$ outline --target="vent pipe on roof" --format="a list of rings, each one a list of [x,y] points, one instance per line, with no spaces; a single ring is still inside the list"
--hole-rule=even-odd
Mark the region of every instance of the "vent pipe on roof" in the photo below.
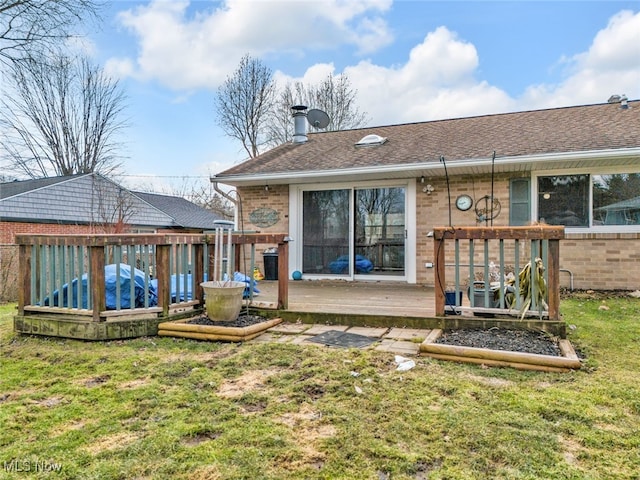
[[[307,106],[299,105],[291,107],[293,115],[294,121],[294,128],[293,143],[305,143],[307,140],[307,132],[306,128],[307,120]]]
[[[628,109],[628,99],[626,95],[624,94],[623,94],[620,99],[620,108],[623,109]]]

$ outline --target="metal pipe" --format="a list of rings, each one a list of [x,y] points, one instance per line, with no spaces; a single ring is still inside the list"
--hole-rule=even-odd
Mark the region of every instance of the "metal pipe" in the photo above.
[[[227,193],[220,189],[217,182],[213,180],[213,177],[210,177],[210,182],[212,183],[214,190],[226,199],[233,203],[237,208],[238,201]]]
[[[565,272],[569,274],[570,278],[570,290],[572,291],[574,290],[574,286],[573,273],[568,269],[564,269],[562,268],[558,270],[561,272]]]

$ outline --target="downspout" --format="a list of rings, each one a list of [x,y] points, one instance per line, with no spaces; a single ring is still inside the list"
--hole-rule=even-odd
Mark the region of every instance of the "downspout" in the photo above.
[[[210,180],[212,184],[215,191],[235,205],[237,207],[238,203],[236,199],[232,197],[227,193],[220,189],[218,185],[218,182],[213,180],[213,177],[211,177]]]
[[[234,222],[236,226],[236,230],[239,223],[239,209],[238,207],[239,203],[237,199],[232,197],[228,193],[223,191],[218,185],[218,182],[214,180],[214,177],[210,177],[210,181],[212,184],[215,192],[216,192],[229,201],[234,205],[234,209],[235,215]]]

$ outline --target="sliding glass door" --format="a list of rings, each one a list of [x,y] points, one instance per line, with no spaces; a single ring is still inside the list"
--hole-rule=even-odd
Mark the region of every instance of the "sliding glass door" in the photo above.
[[[355,275],[368,275],[403,276],[405,272],[405,238],[406,234],[405,217],[405,189],[400,187],[390,188],[371,188],[355,190],[354,241],[354,255]]]
[[[349,207],[351,194],[351,190],[342,189],[336,190],[304,191],[303,197],[303,274],[325,274],[350,275],[349,264],[350,234],[349,221]]]
[[[303,273],[353,278],[376,277],[403,277],[405,272],[406,212],[406,189],[402,187],[377,187],[371,188],[335,189],[302,191],[302,232],[303,242],[302,263]]]

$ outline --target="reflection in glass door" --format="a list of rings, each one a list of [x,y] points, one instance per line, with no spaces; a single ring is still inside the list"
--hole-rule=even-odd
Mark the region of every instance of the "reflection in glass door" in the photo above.
[[[303,274],[319,274],[350,275],[349,236],[349,203],[351,190],[342,189],[337,190],[303,191]]]
[[[355,190],[354,240],[354,274],[405,276],[405,239],[406,235],[405,216],[405,189],[400,186],[390,188],[372,188]]]

